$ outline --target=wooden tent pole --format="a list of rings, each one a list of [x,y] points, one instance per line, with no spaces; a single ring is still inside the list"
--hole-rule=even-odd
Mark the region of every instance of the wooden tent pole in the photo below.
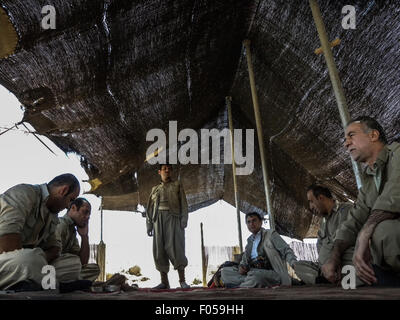
[[[203,287],[207,287],[206,272],[207,274],[207,264],[206,259],[204,242],[203,231],[203,223],[200,223],[201,233],[201,243],[202,261],[202,277]]]
[[[100,273],[98,279],[100,281],[106,281],[106,272],[105,268],[106,258],[106,246],[104,242],[103,241],[103,200],[102,198],[100,207],[101,211],[101,238],[100,242],[98,246],[97,255],[97,265],[98,263],[100,269]]]
[[[236,166],[234,152],[234,133],[232,115],[231,109],[231,105],[232,97],[228,96],[226,98],[225,97],[228,111],[228,117],[230,132],[231,153],[232,157],[232,172],[234,189],[235,203],[236,210],[237,216],[238,234],[239,238],[239,243],[240,253],[244,252],[243,251],[242,236],[241,224],[240,213],[238,193],[236,174]]]
[[[275,224],[272,203],[270,191],[269,179],[266,161],[263,139],[263,133],[261,119],[257,94],[252,63],[251,56],[250,44],[250,40],[246,39],[243,43],[246,49],[246,54],[250,84],[253,103],[257,132],[258,141],[260,153],[262,168],[264,185],[266,200],[267,208],[269,217],[270,227],[272,230],[275,229]]]
[[[317,0],[309,0],[309,2],[314,20],[322,47],[323,52],[328,69],[335,96],[341,119],[344,130],[350,120],[350,116],[343,88],[340,79],[339,75],[333,56],[330,43],[327,35],[326,30]],[[358,188],[361,188],[362,185],[360,175],[361,169],[360,165],[351,158],[353,169],[355,175]]]

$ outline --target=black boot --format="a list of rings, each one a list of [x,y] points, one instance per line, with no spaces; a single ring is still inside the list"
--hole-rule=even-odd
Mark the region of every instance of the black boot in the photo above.
[[[400,277],[398,276],[394,273],[390,271],[385,270],[376,265],[373,265],[373,269],[378,282],[373,284],[375,286],[383,286],[396,287],[400,287]]]
[[[31,280],[23,280],[25,281],[21,281],[8,288],[7,290],[11,290],[17,292],[35,291],[39,291],[42,290],[42,287],[38,284]]]
[[[161,276],[161,283],[155,287],[152,288],[154,289],[170,289],[169,281],[168,278],[168,274],[165,272],[160,272]]]
[[[185,270],[183,269],[179,270],[178,271],[179,277],[179,281],[181,288],[186,289],[191,287],[186,283],[185,278]]]

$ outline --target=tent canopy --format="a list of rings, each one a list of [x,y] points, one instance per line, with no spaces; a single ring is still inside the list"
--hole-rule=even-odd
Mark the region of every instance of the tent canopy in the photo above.
[[[87,0],[52,0],[56,12],[56,29],[42,29],[41,24],[43,2],[34,0],[1,0],[0,4],[19,37],[14,54],[0,60],[0,83],[14,94],[25,108],[24,120],[66,152],[75,152],[81,156],[81,162],[90,178],[101,182],[93,192],[104,197],[104,209],[135,210],[138,203],[145,205],[152,186],[158,182],[157,168],[145,162],[147,148],[153,143],[145,140],[149,129],[160,128],[168,133],[169,121],[177,121],[178,129],[228,128],[227,115],[224,103],[225,96],[231,95],[235,128],[256,129],[245,56],[241,41],[250,39],[271,182],[276,228],[281,234],[300,239],[316,235],[318,220],[307,210],[306,187],[315,181],[325,183],[340,200],[355,199],[357,190],[350,160],[342,146],[343,130],[323,56],[313,53],[320,45],[308,3],[301,0],[217,1],[179,0],[175,1]],[[341,43],[333,51],[347,98],[351,116],[369,115],[377,118],[386,130],[390,141],[397,139],[400,126],[400,89],[399,78],[400,45],[398,38],[400,31],[400,9],[396,1],[356,1],[356,30],[342,29],[342,8],[347,1],[322,1],[320,6],[330,39],[341,38]],[[175,171],[185,187],[191,212],[222,199],[234,205],[231,165],[227,164],[176,165]],[[255,140],[253,174],[238,176],[240,208],[244,213],[253,210],[265,213],[266,207],[258,144]]]

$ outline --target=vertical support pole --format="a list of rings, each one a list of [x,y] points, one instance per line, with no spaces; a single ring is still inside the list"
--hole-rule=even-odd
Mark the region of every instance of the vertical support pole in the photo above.
[[[208,262],[206,258],[204,243],[203,230],[203,223],[200,223],[201,233],[201,243],[202,261],[202,277],[203,287],[207,287],[206,272],[207,274],[207,266]]]
[[[101,228],[100,232],[101,230],[100,236],[101,238],[101,242],[103,242],[103,205],[101,201]]]
[[[231,153],[232,155],[232,172],[234,189],[235,203],[236,210],[237,216],[238,231],[239,243],[240,253],[244,252],[243,251],[242,235],[241,226],[240,212],[239,203],[237,183],[236,174],[236,168],[234,148],[234,132],[232,116],[231,105],[232,98],[229,96],[225,97],[228,110],[228,117],[230,132]]]
[[[270,190],[269,179],[267,169],[265,153],[263,139],[263,135],[261,119],[259,108],[258,98],[256,90],[254,75],[251,57],[250,40],[244,40],[243,43],[246,49],[246,54],[250,84],[252,97],[255,116],[257,130],[257,134],[259,146],[262,168],[266,201],[270,224],[270,228],[273,230],[275,227],[274,217],[271,197]]]
[[[104,242],[103,241],[103,204],[101,201],[101,208],[100,206],[101,212],[101,238],[97,251],[97,264],[99,265],[100,271],[98,278],[99,281],[105,281],[106,279],[105,265],[106,259],[106,246]]]
[[[316,26],[323,51],[323,52],[328,69],[335,96],[337,103],[344,131],[350,119],[350,116],[343,88],[340,79],[338,71],[334,61],[333,56],[323,20],[317,0],[309,0],[309,2],[314,20]],[[360,165],[351,158],[351,160],[358,188],[359,190],[362,185],[360,177],[360,172],[361,170]]]

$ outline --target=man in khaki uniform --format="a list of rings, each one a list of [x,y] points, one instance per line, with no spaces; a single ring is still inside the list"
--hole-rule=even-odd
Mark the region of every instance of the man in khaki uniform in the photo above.
[[[67,212],[63,217],[59,218],[60,223],[58,224],[56,234],[62,245],[61,254],[64,259],[59,268],[63,267],[67,269],[74,270],[79,273],[80,271],[80,279],[94,281],[98,276],[100,272],[100,269],[98,265],[94,263],[88,264],[90,252],[90,249],[88,235],[88,227],[91,210],[91,205],[85,198],[78,198],[72,202]],[[76,234],[78,232],[81,238],[81,247],[79,244]]]
[[[79,194],[80,190],[79,181],[71,174],[64,174],[56,177],[47,184],[35,185],[22,184],[12,187],[0,196],[0,290],[11,289],[17,290],[32,289],[40,289],[43,276],[42,271],[43,266],[56,262],[58,258],[61,246],[55,234],[58,219],[57,214],[68,206]],[[56,270],[56,274],[58,281],[72,277],[68,272]]]
[[[295,273],[301,280],[307,284],[312,284],[328,282],[323,276],[321,272],[321,267],[327,260],[333,248],[333,244],[335,239],[336,233],[339,227],[347,218],[349,210],[354,206],[350,203],[341,203],[334,200],[329,189],[325,187],[317,185],[311,185],[307,190],[307,197],[310,209],[313,213],[321,217],[320,227],[318,233],[317,247],[318,257],[318,261],[317,263],[309,261],[298,261],[294,266]],[[342,258],[343,262],[343,265],[352,265],[352,259],[354,251],[354,247],[352,246],[346,250]]]
[[[154,289],[166,289],[170,288],[167,274],[169,271],[169,261],[171,261],[175,270],[178,270],[180,285],[182,289],[191,287],[186,283],[184,270],[188,263],[185,253],[185,229],[187,225],[188,217],[188,206],[185,193],[182,184],[178,181],[172,181],[171,177],[172,169],[171,165],[161,164],[158,173],[161,178],[161,183],[153,188],[149,197],[146,213],[146,218],[147,232],[149,236],[154,236],[153,243],[153,253],[156,269],[161,273],[161,283]]]
[[[342,253],[349,247],[355,244],[355,250],[353,260],[357,274],[364,283],[371,284],[376,283],[381,284],[398,285],[400,272],[400,144],[394,143],[388,145],[384,131],[377,121],[372,118],[364,116],[350,122],[346,129],[344,145],[354,160],[366,165],[361,175],[362,185],[357,198],[356,205],[349,213],[349,217],[341,226],[337,233],[333,249],[329,259],[322,267],[325,277],[332,282],[336,282],[339,278],[340,269],[342,262]]]
[[[260,288],[281,285],[291,286],[291,279],[288,273],[286,262],[291,266],[298,260],[292,250],[276,231],[262,228],[262,219],[257,212],[246,213],[246,223],[249,230],[252,234],[249,238],[239,266],[225,267],[221,270],[221,279],[225,287],[256,287]]]

